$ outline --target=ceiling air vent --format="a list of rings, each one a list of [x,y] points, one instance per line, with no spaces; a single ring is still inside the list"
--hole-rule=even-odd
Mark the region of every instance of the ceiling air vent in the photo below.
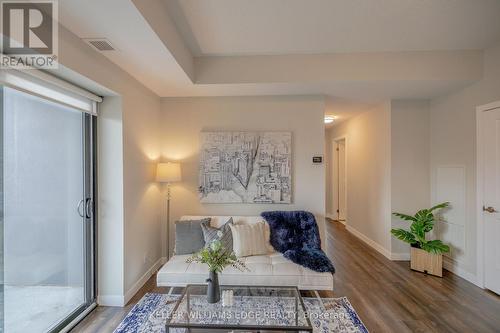
[[[101,52],[106,51],[115,51],[116,49],[107,39],[103,38],[91,38],[87,39],[83,39],[86,43],[96,50]]]

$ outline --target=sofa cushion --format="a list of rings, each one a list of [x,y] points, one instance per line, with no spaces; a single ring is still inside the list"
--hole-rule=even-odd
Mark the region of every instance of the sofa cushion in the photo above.
[[[205,247],[208,247],[213,241],[220,240],[222,245],[225,249],[229,253],[233,251],[233,241],[232,232],[230,226],[234,223],[231,217],[227,222],[219,228],[210,226],[210,221],[205,221],[201,223],[201,226],[205,243]]]
[[[237,225],[233,224],[229,225],[232,231],[233,245],[233,250],[237,257],[244,257],[254,255],[268,254],[267,242],[265,238],[265,222],[254,223],[250,225],[241,224]]]
[[[233,220],[233,224],[244,224],[249,225],[258,223],[263,222],[265,223],[265,229],[266,237],[265,235],[267,250],[268,248],[268,253],[272,253],[277,252],[270,243],[270,229],[268,224],[262,217],[258,216],[210,216],[211,221],[210,222],[211,227],[220,227],[224,225],[230,218]],[[208,217],[206,216],[182,216],[180,220],[197,220]]]
[[[296,286],[300,289],[307,290],[333,290],[333,276],[329,273],[318,273],[296,264],[285,258],[279,253],[268,254],[241,258],[241,259],[251,271],[242,272],[232,267],[226,267],[219,277],[220,283],[224,285],[272,286]],[[204,284],[208,276],[208,267],[203,264],[185,262],[189,255],[175,255],[157,272],[157,285],[174,287],[179,286],[185,287],[188,284]]]
[[[205,218],[197,220],[187,220],[177,221],[175,224],[175,253],[180,255],[185,254],[192,254],[198,251],[204,247],[205,243],[201,226],[202,222],[206,222],[210,223],[210,218]]]

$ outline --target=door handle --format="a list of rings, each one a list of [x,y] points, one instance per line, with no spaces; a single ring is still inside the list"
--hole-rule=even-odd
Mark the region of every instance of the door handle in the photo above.
[[[79,216],[83,218],[84,216],[84,215],[82,211],[82,204],[84,203],[84,199],[81,199],[77,205],[76,209],[78,214],[79,214]]]
[[[488,207],[483,206],[483,211],[490,213],[496,213],[498,212],[495,208],[490,206]]]
[[[90,218],[92,217],[93,207],[93,203],[92,199],[88,198],[86,199],[85,212],[85,216],[86,218]]]

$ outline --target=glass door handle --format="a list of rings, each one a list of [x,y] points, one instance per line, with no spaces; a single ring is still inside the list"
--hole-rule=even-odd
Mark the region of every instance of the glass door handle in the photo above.
[[[92,217],[93,207],[93,200],[89,198],[86,199],[85,210],[85,216],[86,218],[90,218]]]
[[[82,211],[82,204],[84,203],[84,199],[81,199],[77,205],[76,209],[78,214],[79,214],[79,216],[83,218],[84,216],[84,215]]]

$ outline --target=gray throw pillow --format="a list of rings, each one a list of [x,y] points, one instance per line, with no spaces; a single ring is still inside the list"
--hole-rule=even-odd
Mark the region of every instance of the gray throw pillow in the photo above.
[[[208,247],[214,240],[220,239],[222,245],[226,250],[225,252],[229,253],[233,251],[233,239],[231,230],[229,225],[234,223],[231,217],[226,223],[219,228],[213,227],[210,226],[210,221],[206,222],[206,221],[202,222],[201,226],[205,243],[205,247]],[[217,234],[221,234],[220,236]]]
[[[201,226],[202,223],[210,223],[211,218],[207,218],[199,220],[183,220],[175,222],[175,254],[179,255],[196,253],[204,247],[205,243],[203,236],[203,232]]]

